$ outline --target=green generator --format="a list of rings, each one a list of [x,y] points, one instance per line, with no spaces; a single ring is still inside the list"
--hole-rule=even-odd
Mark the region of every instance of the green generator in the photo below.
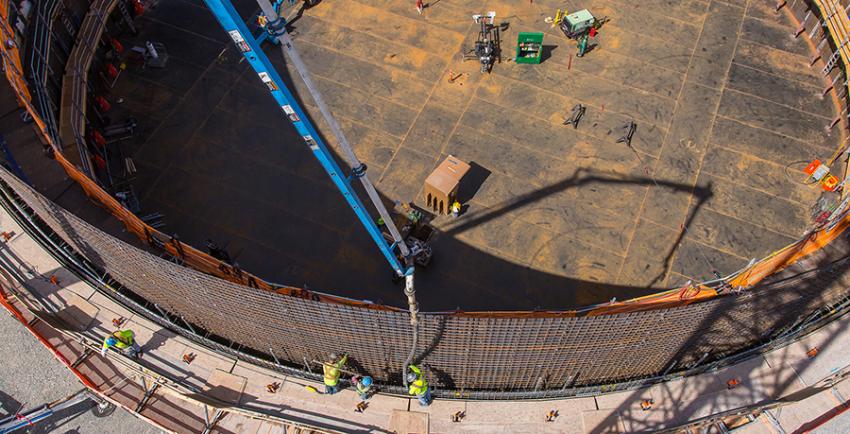
[[[588,10],[584,9],[565,16],[561,21],[560,26],[561,29],[568,38],[574,39],[582,35],[595,25],[596,19]]]

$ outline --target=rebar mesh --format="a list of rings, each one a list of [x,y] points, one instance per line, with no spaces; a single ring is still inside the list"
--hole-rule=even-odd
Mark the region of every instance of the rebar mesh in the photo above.
[[[843,235],[828,249],[817,252],[802,263],[769,278],[751,290],[675,307],[596,316],[552,315],[541,317],[526,314],[508,315],[422,314],[418,355],[433,381],[444,390],[536,391],[614,383],[650,377],[692,366],[699,361],[714,360],[733,354],[776,336],[815,310],[840,298],[845,292],[848,263],[843,257],[848,246]],[[357,368],[385,382],[398,382],[397,373],[410,346],[410,324],[406,313],[317,301],[245,286],[210,276],[151,254],[108,235],[41,196],[5,170],[0,170],[0,178],[53,230],[72,246],[76,251],[138,295],[222,337],[278,358],[282,362],[295,365],[325,357],[330,352],[348,352]]]

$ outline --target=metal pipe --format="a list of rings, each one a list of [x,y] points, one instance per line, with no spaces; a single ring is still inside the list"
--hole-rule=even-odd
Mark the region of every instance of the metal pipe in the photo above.
[[[412,344],[408,355],[402,368],[402,381],[405,388],[408,388],[407,373],[407,367],[413,363],[418,342],[418,305],[415,298],[415,290],[413,284],[413,278],[412,274],[405,277],[405,291],[408,301],[412,334]]]

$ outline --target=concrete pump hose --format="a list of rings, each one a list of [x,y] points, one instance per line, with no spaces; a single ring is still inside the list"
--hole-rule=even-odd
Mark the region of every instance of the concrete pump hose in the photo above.
[[[408,388],[409,384],[407,380],[407,370],[409,365],[413,363],[418,342],[418,307],[415,298],[415,290],[413,286],[413,275],[412,274],[405,276],[405,293],[408,297],[412,334],[412,345],[409,353],[402,368],[402,378],[404,387]]]

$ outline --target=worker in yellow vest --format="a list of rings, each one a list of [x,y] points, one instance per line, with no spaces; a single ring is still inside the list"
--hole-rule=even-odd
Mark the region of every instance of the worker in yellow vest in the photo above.
[[[456,199],[452,202],[450,209],[451,214],[453,218],[458,218],[460,215],[462,210],[462,206],[460,202]]]
[[[141,353],[141,349],[134,339],[134,332],[128,329],[115,331],[104,339],[100,355],[105,356],[109,347],[114,347],[120,350],[126,355],[130,357],[135,358]]]
[[[344,354],[341,358],[336,354],[330,354],[329,360],[323,364],[323,369],[325,389],[325,394],[333,394],[339,392],[339,382],[341,375],[341,370],[346,363],[348,355]]]
[[[354,385],[355,389],[359,395],[361,400],[364,401],[368,400],[374,392],[373,389],[373,380],[371,376],[366,376],[356,375],[351,378],[351,384]]]
[[[421,406],[429,406],[432,400],[430,389],[427,381],[421,371],[421,369],[414,365],[409,365],[408,368],[407,379],[409,388],[408,393],[412,396],[416,396]]]

